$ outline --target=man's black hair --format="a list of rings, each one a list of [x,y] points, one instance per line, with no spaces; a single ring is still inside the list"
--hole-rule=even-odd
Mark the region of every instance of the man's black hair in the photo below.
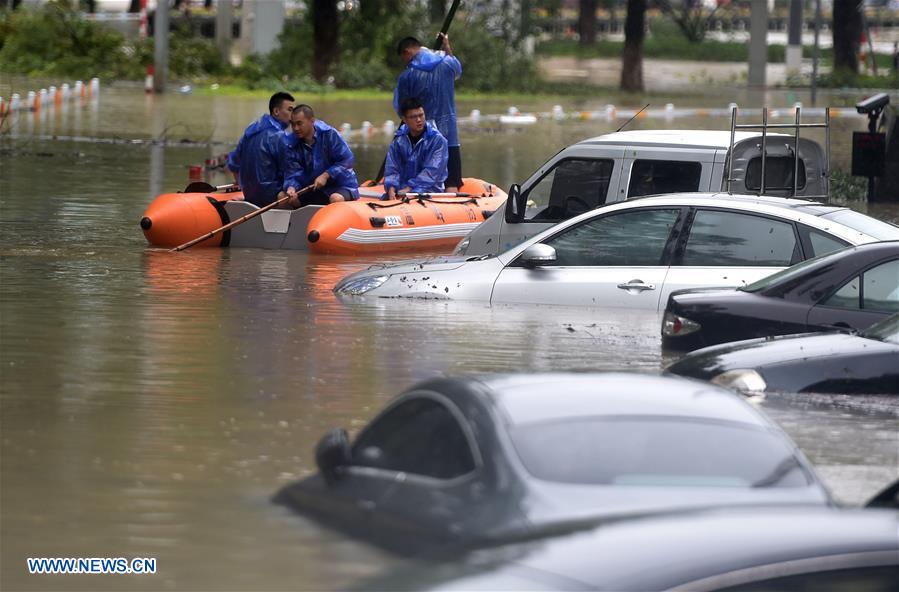
[[[294,102],[294,97],[288,93],[283,91],[275,93],[271,97],[269,103],[269,113],[272,114],[275,109],[279,107],[285,101],[289,101]]]
[[[300,104],[295,106],[293,112],[294,113],[300,112],[308,119],[314,118],[314,112],[311,106],[307,104]]]
[[[397,54],[402,55],[405,50],[411,48],[417,48],[421,47],[421,43],[414,37],[409,36],[404,38],[398,43],[397,48]]]
[[[420,108],[424,107],[421,101],[416,97],[408,97],[400,103],[400,112],[402,116],[405,116],[407,112]]]

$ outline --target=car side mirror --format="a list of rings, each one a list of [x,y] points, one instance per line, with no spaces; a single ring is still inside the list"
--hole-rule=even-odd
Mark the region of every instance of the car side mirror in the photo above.
[[[550,264],[556,262],[557,257],[555,248],[549,245],[538,243],[526,248],[519,256],[518,260],[525,268],[533,268]]]
[[[517,184],[513,184],[510,188],[506,202],[505,211],[505,221],[508,223],[520,223],[524,218],[524,213],[526,204],[521,192],[521,187]]]
[[[315,454],[316,463],[321,474],[327,484],[332,484],[340,478],[339,468],[351,464],[351,460],[349,439],[346,429],[338,428],[330,431],[321,438],[316,447]]]

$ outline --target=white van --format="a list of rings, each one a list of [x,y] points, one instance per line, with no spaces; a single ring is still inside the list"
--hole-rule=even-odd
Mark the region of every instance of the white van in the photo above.
[[[475,256],[499,253],[563,220],[605,204],[639,196],[680,192],[708,192],[727,191],[731,193],[823,199],[828,195],[827,154],[817,142],[791,135],[740,131],[674,130],[638,130],[612,133],[586,140],[565,148],[540,167],[522,186],[512,185],[503,213],[497,212],[463,239],[456,248],[456,255]],[[732,178],[728,184],[728,169]],[[763,145],[766,157],[762,158]]]

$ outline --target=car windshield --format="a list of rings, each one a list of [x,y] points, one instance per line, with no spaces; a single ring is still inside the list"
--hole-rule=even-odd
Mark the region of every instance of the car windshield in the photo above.
[[[899,312],[878,323],[871,326],[861,334],[868,338],[895,344],[899,345]]]
[[[877,239],[882,241],[889,240],[899,240],[899,227],[884,221],[878,220],[855,211],[847,209],[841,209],[822,216],[822,218],[834,221]]]
[[[772,274],[745,286],[738,288],[738,290],[755,293],[763,291],[782,282],[790,281],[798,277],[807,272],[810,267],[816,266],[823,261],[827,262],[832,259],[840,258],[842,250],[822,255],[797,264]]]
[[[809,477],[787,442],[782,437],[763,428],[746,424],[690,418],[614,416],[529,423],[514,427],[511,432],[513,443],[526,469],[535,477],[549,481],[577,484],[633,486],[681,486],[756,488],[779,487],[802,487],[809,484]]]

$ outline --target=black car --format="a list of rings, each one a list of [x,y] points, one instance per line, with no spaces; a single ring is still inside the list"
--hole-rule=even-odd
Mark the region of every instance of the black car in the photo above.
[[[899,589],[899,513],[893,510],[869,509],[799,508],[795,507],[737,508],[692,511],[608,523],[576,533],[488,549],[440,561],[419,561],[361,584],[359,590],[611,590],[619,592],[668,590],[698,592],[723,589],[732,592],[812,591],[817,592],[894,592]]]
[[[899,241],[871,243],[848,248],[803,262],[743,287],[735,289],[700,289],[675,292],[669,298],[662,323],[662,343],[665,348],[687,350],[737,340],[822,330],[831,330],[835,327],[861,330],[899,311]]]
[[[364,428],[351,445],[343,429],[326,434],[315,453],[320,473],[281,489],[275,500],[336,528],[402,553],[439,545],[486,543],[567,530],[602,519],[711,506],[784,503],[826,505],[832,502],[799,450],[777,426],[733,392],[705,383],[664,376],[610,373],[606,374],[547,374],[433,379],[413,387],[394,400]]]
[[[688,354],[667,368],[667,372],[683,376],[708,380],[717,384],[745,391],[772,391],[859,394],[899,394],[899,312],[860,333],[835,332],[820,334],[806,334],[749,340],[708,347]]]

